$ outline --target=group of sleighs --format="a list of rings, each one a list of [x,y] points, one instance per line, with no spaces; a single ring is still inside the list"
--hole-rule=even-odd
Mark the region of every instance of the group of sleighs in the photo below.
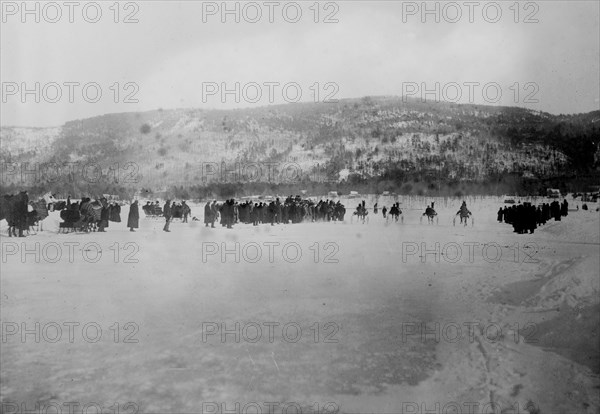
[[[253,224],[257,226],[264,223],[273,225],[278,224],[324,221],[343,221],[346,211],[344,205],[329,199],[316,202],[309,199],[304,199],[298,196],[288,196],[282,204],[279,198],[270,202],[255,202],[248,200],[240,203],[232,199],[227,200],[219,205],[216,200],[207,202],[204,208],[204,220],[205,226],[214,227],[215,222],[220,218],[220,224],[225,227],[230,228],[237,223]]]
[[[121,222],[120,212],[122,207],[116,202],[108,202],[104,197],[93,201],[89,198],[83,198],[79,203],[70,203],[70,196],[67,200],[65,208],[61,211],[60,215],[64,222],[60,224],[61,229],[62,227],[82,231],[92,231],[105,232],[110,222]],[[185,201],[178,203],[171,203],[169,199],[161,209],[158,201],[153,204],[148,201],[142,208],[147,217],[168,217],[167,222],[164,229],[169,232],[168,225],[173,218],[181,218],[183,222],[187,222],[188,215],[191,215],[191,210]],[[127,225],[133,233],[139,226],[139,207],[137,199],[130,204]]]
[[[182,220],[183,224],[188,222],[188,218],[191,214],[191,209],[184,200],[180,203],[167,199],[163,207],[160,207],[159,200],[152,204],[149,200],[142,208],[147,217],[165,217],[165,224],[163,228],[164,232],[170,232],[169,227],[172,220],[177,218]],[[198,219],[194,217],[193,220],[197,221]]]
[[[165,217],[165,211],[170,215],[172,219],[176,218],[180,219],[184,222],[188,222],[188,218],[191,214],[191,209],[184,199],[181,203],[173,201],[167,200],[164,206],[161,208],[159,201],[152,203],[149,200],[142,208],[147,217]]]
[[[3,195],[0,199],[0,220],[6,219],[9,227],[8,232],[10,237],[14,236],[23,237],[25,232],[35,225],[39,225],[48,215],[49,211],[60,211],[60,216],[63,222],[59,224],[59,232],[78,231],[88,232],[92,231],[105,232],[110,222],[121,222],[121,206],[113,201],[109,201],[104,197],[92,200],[88,196],[77,202],[71,202],[70,196],[64,201],[49,200],[50,196],[46,194],[36,201],[30,201],[26,190],[14,195]],[[130,206],[127,226],[132,230],[139,227],[139,217],[136,200]]]
[[[86,196],[77,202],[72,202],[70,195],[65,202],[54,203],[50,208],[54,210],[60,210],[60,218],[64,221],[59,226],[59,232],[79,231],[88,232],[95,231],[104,233],[109,226],[109,222],[121,223],[121,207],[116,201],[108,201],[104,196],[94,200]],[[139,215],[137,207],[137,200],[131,204],[128,219],[128,226],[132,231],[139,226]]]
[[[497,218],[498,222],[510,224],[513,226],[515,232],[519,234],[524,234],[528,232],[533,233],[537,227],[543,225],[553,217],[556,221],[561,221],[561,218],[568,216],[568,203],[566,199],[561,203],[554,201],[551,203],[546,203],[536,206],[528,202],[498,209]]]

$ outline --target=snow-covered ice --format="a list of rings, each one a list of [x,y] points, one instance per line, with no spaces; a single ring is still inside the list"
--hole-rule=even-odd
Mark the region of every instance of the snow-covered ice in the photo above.
[[[560,222],[551,221],[533,234],[516,235],[510,226],[496,222],[499,199],[467,199],[474,216],[474,226],[452,225],[460,200],[436,200],[439,224],[419,223],[425,204],[435,199],[401,200],[405,223],[392,223],[370,213],[369,224],[350,223],[350,214],[358,200],[347,201],[346,223],[313,223],[205,228],[202,222],[173,222],[170,233],[163,232],[161,219],[140,218],[140,229],[133,234],[125,227],[128,208],[123,207],[121,223],[111,223],[106,233],[56,233],[60,219],[55,211],[44,221],[44,230],[24,238],[8,238],[2,221],[1,304],[2,328],[0,394],[5,413],[24,402],[27,408],[60,405],[65,413],[68,402],[103,410],[154,413],[219,412],[227,410],[270,412],[373,412],[491,412],[490,403],[509,412],[573,412],[596,412],[600,409],[598,344],[600,244],[600,215],[592,202],[590,211],[572,211]],[[192,205],[192,213],[202,220],[203,205]],[[391,206],[391,200],[380,199],[378,207]]]

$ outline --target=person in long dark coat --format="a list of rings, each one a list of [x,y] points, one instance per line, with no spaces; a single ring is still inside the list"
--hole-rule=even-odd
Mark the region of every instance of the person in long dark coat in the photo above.
[[[98,223],[98,232],[105,232],[105,228],[109,227],[109,206],[106,199],[104,197],[100,199],[100,203],[102,204],[101,214],[100,219]]]
[[[165,226],[163,227],[163,231],[168,232],[170,232],[169,228],[171,217],[172,217],[170,200],[167,200],[163,208],[163,214],[165,218]]]
[[[568,203],[566,199],[565,198],[562,204],[560,210],[561,208],[561,216],[567,216],[568,214]]]
[[[214,221],[213,210],[211,206],[211,202],[209,201],[205,204],[204,211],[204,222],[206,227],[208,227],[210,223],[212,225],[210,226],[214,228]]]
[[[135,202],[131,203],[128,216],[127,227],[129,227],[131,232],[135,232],[134,228],[139,228],[139,215],[138,200],[134,200],[134,201]]]
[[[121,208],[119,204],[113,202],[109,207],[109,221],[117,222],[121,222],[120,211],[121,213]]]

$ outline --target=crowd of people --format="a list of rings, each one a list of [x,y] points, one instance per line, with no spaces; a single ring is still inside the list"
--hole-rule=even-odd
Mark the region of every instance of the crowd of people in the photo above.
[[[204,207],[204,226],[214,228],[217,220],[222,227],[230,228],[239,223],[256,225],[263,224],[281,224],[323,221],[343,221],[346,211],[344,205],[329,199],[316,202],[310,199],[304,199],[299,196],[289,196],[282,203],[279,197],[269,202],[256,202],[249,200],[239,202],[231,198],[220,204],[215,200],[207,202]],[[568,214],[568,203],[565,199],[562,204],[557,201],[536,206],[528,202],[498,209],[497,221],[513,225],[515,232],[520,234],[529,232],[533,233],[536,228],[553,218],[557,221]],[[89,230],[104,232],[110,221],[120,222],[120,205],[102,198],[94,201],[84,197],[79,203],[71,203],[69,198],[61,216],[68,224],[84,220],[90,224]],[[164,232],[170,232],[170,224],[174,218],[179,218],[186,224],[192,211],[185,200],[179,203],[167,199],[162,208],[157,200],[154,204],[149,201],[142,208],[146,216],[165,217]],[[138,203],[136,199],[131,205],[127,225],[131,231],[139,227],[139,218]],[[384,206],[381,211],[384,218],[389,216],[397,221],[402,212],[399,202],[395,202],[389,210]],[[352,214],[365,218],[368,213],[366,205],[363,200]],[[457,214],[461,216],[461,222],[471,216],[464,200]],[[427,216],[430,222],[437,214],[432,203],[427,207],[423,216]],[[379,211],[377,203],[372,207],[375,214]]]
[[[289,196],[282,201],[279,197],[271,201],[254,201],[250,200],[238,201],[232,198],[220,203],[215,200],[207,202],[204,207],[204,224],[214,228],[217,222],[224,227],[231,228],[236,224],[241,223],[254,225],[265,224],[271,225],[323,221],[343,221],[347,210],[340,201],[304,198],[298,196]],[[64,201],[53,201],[54,205],[45,204],[43,198],[39,201],[29,201],[26,191],[16,195],[6,195],[1,197],[0,214],[9,224],[9,235],[15,235],[19,230],[19,236],[37,221],[48,216],[48,211],[59,210],[61,219],[60,228],[76,231],[89,231],[106,232],[110,222],[121,223],[121,205],[104,197],[93,200],[86,196],[77,202],[72,202],[70,196]],[[528,202],[516,205],[501,207],[496,214],[498,222],[512,225],[517,234],[534,233],[535,229],[553,218],[557,221],[568,215],[569,204],[566,199],[561,202],[555,201],[535,206]],[[185,200],[181,202],[166,200],[162,208],[159,201],[154,202],[148,201],[142,208],[147,217],[165,217],[164,231],[169,232],[172,219],[178,219],[187,224],[189,216],[194,221],[201,221],[192,215],[191,209]],[[139,226],[139,216],[138,201],[134,200],[130,205],[127,226],[133,233]],[[385,206],[380,210],[384,219],[398,220],[402,213],[399,202],[395,202],[390,209]],[[352,213],[366,222],[368,209],[363,199]],[[472,215],[464,201],[456,214],[461,217],[461,222],[467,223],[467,218]],[[437,214],[432,201],[423,214],[432,223]],[[379,212],[379,207],[376,202],[372,208],[376,216]]]
[[[566,199],[561,203],[554,201],[551,203],[546,203],[536,206],[528,202],[498,209],[497,218],[498,222],[510,224],[513,226],[515,232],[519,234],[534,233],[535,229],[553,218],[557,221],[561,221],[561,218],[568,216],[568,203]]]
[[[278,197],[272,202],[254,202],[250,200],[240,202],[230,199],[221,204],[217,204],[216,200],[207,202],[204,208],[204,220],[205,226],[215,227],[216,220],[220,216],[220,224],[224,227],[230,228],[237,223],[253,224],[255,226],[265,223],[270,225],[320,221],[343,221],[346,210],[342,204],[329,199],[316,202],[309,199],[304,199],[299,196],[289,196],[282,203]]]
[[[109,202],[103,197],[93,201],[88,196],[80,200],[82,201],[72,203],[69,196],[63,209],[60,214],[61,219],[65,222],[61,223],[61,228],[88,231],[92,231],[105,232],[109,226],[109,222],[121,222],[121,206],[116,202]],[[147,216],[165,217],[164,231],[169,232],[169,227],[173,218],[181,218],[184,223],[188,223],[188,218],[191,214],[191,210],[184,199],[180,204],[167,199],[162,209],[158,201],[152,204],[149,200],[142,208]],[[136,198],[130,205],[127,223],[127,227],[133,232],[139,227],[139,208],[138,201]]]

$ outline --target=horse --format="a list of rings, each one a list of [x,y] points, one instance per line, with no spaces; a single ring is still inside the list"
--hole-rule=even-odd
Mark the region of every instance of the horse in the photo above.
[[[390,209],[388,213],[386,218],[386,222],[391,217],[397,223],[402,213],[401,209],[399,208],[399,204],[394,204]],[[402,218],[402,223],[403,221],[403,216]]]
[[[67,206],[67,202],[65,201],[60,201],[55,198],[53,194],[49,191],[48,192],[43,194],[41,198],[46,204],[46,209],[49,211],[59,210],[58,211],[62,210]]]
[[[472,216],[472,214],[467,208],[465,204],[464,203],[456,214],[454,219],[453,221],[453,225],[455,225],[455,220],[456,216],[460,216],[460,223],[461,225],[464,221],[464,226],[467,226],[467,219]],[[473,218],[472,220],[472,226],[473,224]]]
[[[27,218],[27,225],[28,231],[34,226],[38,225],[38,231],[43,231],[42,221],[49,216],[48,211],[46,200],[42,199],[37,201],[33,201],[29,202],[29,206],[31,207],[31,211],[28,211]]]
[[[26,191],[23,191],[16,195],[5,195],[0,198],[0,220],[6,219],[9,227],[8,230],[9,237],[13,236],[17,237],[16,231],[17,227],[19,231],[19,237],[24,237],[23,232],[27,227],[28,205],[29,199]]]
[[[433,208],[428,206],[425,211],[421,217],[421,223],[422,221],[423,216],[426,216],[429,224],[433,224],[434,219],[437,215],[437,213]],[[438,220],[437,217],[436,220]]]
[[[354,212],[352,217],[353,219],[356,215],[360,221],[364,224],[365,222],[368,223],[368,212],[364,204],[360,204]]]
[[[60,223],[59,232],[63,229],[72,229],[73,231],[77,228],[83,229],[84,223],[80,209],[79,203],[72,203],[69,207],[65,209],[60,212],[60,216],[64,223]],[[85,226],[87,227],[87,223]]]
[[[104,208],[103,204],[97,200],[92,201],[88,198],[84,198],[86,199],[82,199],[79,210],[81,214],[81,220],[83,221],[80,225],[81,229],[86,232],[95,231],[97,227],[101,220],[102,209]]]

